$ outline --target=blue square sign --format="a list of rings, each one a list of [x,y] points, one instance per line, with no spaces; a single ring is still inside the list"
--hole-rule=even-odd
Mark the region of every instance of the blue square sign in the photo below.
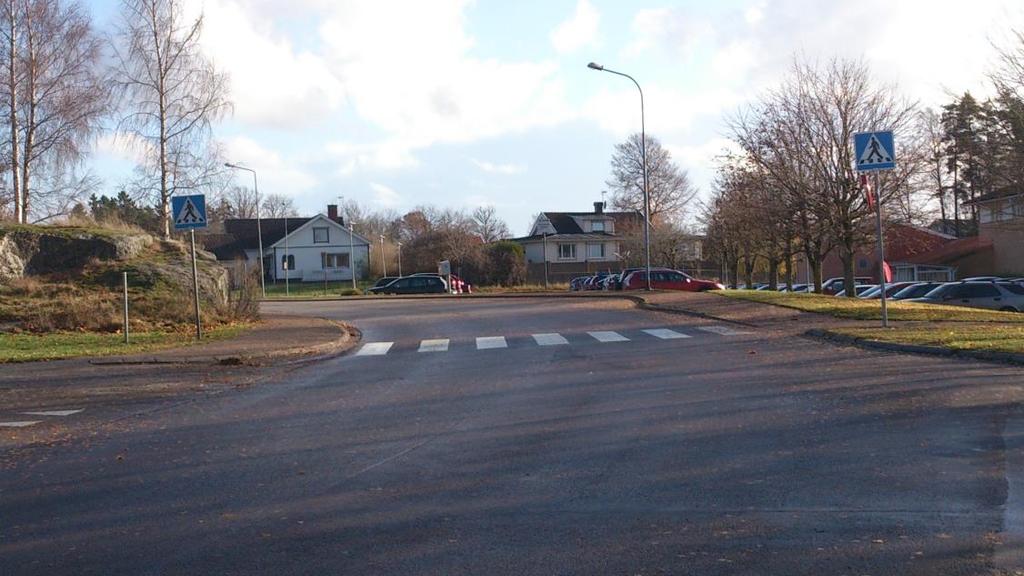
[[[207,216],[204,195],[191,195],[187,196],[173,196],[171,199],[174,230],[203,229],[207,227]]]
[[[896,160],[893,131],[880,131],[878,132],[870,132],[858,133],[854,135],[855,160],[857,171],[863,172],[894,169],[896,165]]]

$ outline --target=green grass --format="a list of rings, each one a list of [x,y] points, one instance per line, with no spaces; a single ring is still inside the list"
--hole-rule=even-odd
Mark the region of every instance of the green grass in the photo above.
[[[568,291],[568,283],[551,283],[547,288],[542,284],[529,284],[514,286],[493,286],[473,287],[474,293],[492,294],[515,293],[550,292],[563,292]]]
[[[290,282],[287,288],[283,281],[266,284],[266,294],[268,298],[276,298],[295,297],[299,298],[322,297],[335,297],[341,295],[352,295],[352,284],[350,280],[338,282],[328,282],[325,288],[324,282]],[[357,282],[357,288],[361,294],[373,284],[369,281]]]
[[[866,300],[815,294],[785,293],[764,291],[726,290],[714,292],[723,296],[791,308],[803,311],[830,315],[834,317],[861,320],[881,320],[880,300]],[[888,307],[890,320],[899,321],[995,322],[1024,323],[1024,314],[958,307],[890,301]]]
[[[125,345],[121,334],[59,332],[39,335],[26,333],[10,334],[0,333],[0,363],[21,362],[64,359],[68,358],[134,354],[194,344],[191,333],[173,332],[144,332],[131,334],[131,344]],[[236,336],[252,327],[247,324],[218,327],[204,332],[204,341],[222,340]]]
[[[1024,353],[1024,326],[1014,325],[974,325],[946,326],[909,326],[886,329],[862,328],[839,329],[831,331],[841,334],[883,342],[917,345],[935,346],[967,351],[990,351],[1014,353]]]

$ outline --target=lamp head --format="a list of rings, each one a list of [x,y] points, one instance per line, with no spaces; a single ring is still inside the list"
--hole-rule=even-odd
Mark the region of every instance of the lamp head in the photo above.
[[[601,71],[601,70],[605,70],[603,66],[594,62],[591,62],[587,64],[588,68]]]

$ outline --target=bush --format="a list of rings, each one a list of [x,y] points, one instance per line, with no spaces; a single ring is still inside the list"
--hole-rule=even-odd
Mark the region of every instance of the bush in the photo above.
[[[485,260],[484,279],[486,284],[505,286],[515,286],[524,283],[526,275],[525,253],[523,247],[516,242],[508,241],[499,241],[488,245],[485,250]]]

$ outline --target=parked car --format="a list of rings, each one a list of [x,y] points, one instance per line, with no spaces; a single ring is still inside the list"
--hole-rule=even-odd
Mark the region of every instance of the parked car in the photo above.
[[[899,282],[886,285],[886,297],[891,298],[899,291],[915,283],[913,282]],[[879,285],[870,290],[869,290],[859,295],[860,298],[865,299],[881,299],[881,286]]]
[[[375,294],[444,294],[448,292],[447,284],[444,279],[437,275],[424,275],[420,276],[409,276],[398,278],[384,286],[371,288],[369,292]]]
[[[810,291],[813,285],[800,283],[781,291],[796,293],[806,293]]]
[[[652,289],[691,291],[695,292],[724,289],[723,285],[715,282],[693,278],[678,270],[659,268],[651,270],[651,285]],[[647,288],[646,269],[630,273],[623,281],[623,290],[635,290]]]
[[[844,289],[844,285],[845,279],[842,277],[836,277],[826,280],[822,285],[822,294],[835,294]],[[874,280],[870,277],[855,277],[854,279],[855,285],[874,285]]]
[[[877,287],[877,285],[867,284],[860,284],[855,286],[856,294],[858,297],[870,290]],[[846,297],[846,290],[841,290],[833,295],[839,297]]]
[[[931,291],[944,284],[940,282],[923,282],[921,283],[911,284],[911,285],[899,291],[892,296],[893,300],[906,300],[923,297]]]
[[[930,292],[923,297],[909,300],[913,302],[931,303],[1018,312],[1024,311],[1024,286],[1014,283],[1002,282],[963,281],[963,282],[943,284]]]
[[[389,284],[399,277],[387,276],[379,278],[369,290],[373,290],[373,289],[385,286]]]

